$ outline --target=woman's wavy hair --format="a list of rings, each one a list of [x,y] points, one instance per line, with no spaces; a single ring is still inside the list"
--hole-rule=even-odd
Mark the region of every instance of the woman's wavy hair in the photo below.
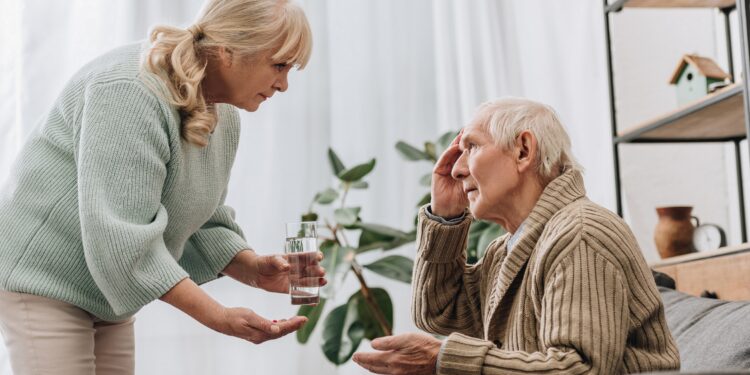
[[[271,57],[274,63],[284,63],[303,69],[309,60],[312,44],[312,35],[306,16],[301,8],[288,0],[209,0],[205,5],[196,22],[186,29],[169,26],[156,26],[150,33],[151,46],[143,56],[142,69],[159,77],[161,89],[146,81],[153,91],[164,96],[179,109],[181,120],[181,135],[188,142],[201,146],[207,145],[208,136],[214,129],[218,120],[216,112],[212,105],[206,102],[201,86],[204,78],[208,56],[221,48],[229,50],[234,56],[253,57],[265,51],[275,50]]]

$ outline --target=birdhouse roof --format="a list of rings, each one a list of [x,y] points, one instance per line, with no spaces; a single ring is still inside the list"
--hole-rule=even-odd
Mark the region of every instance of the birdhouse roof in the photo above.
[[[730,78],[730,75],[722,70],[712,59],[696,55],[686,54],[682,58],[672,75],[670,80],[670,84],[676,84],[686,64],[691,64],[703,75],[709,78],[722,79]]]

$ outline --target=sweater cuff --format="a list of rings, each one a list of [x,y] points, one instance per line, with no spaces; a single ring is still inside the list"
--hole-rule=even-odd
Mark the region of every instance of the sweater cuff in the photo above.
[[[481,374],[487,352],[495,346],[491,342],[474,338],[458,333],[452,333],[445,341],[437,360],[437,375],[448,374],[454,375],[457,374]]]
[[[464,212],[457,217],[448,219],[449,218],[444,218],[440,216],[433,214],[431,210],[431,206],[428,204],[425,208],[425,213],[427,217],[431,219],[439,222],[446,225],[453,225],[461,223],[467,214]]]
[[[465,213],[462,221],[456,224],[444,224],[438,221],[431,219],[427,214],[427,205],[421,208],[419,212],[419,223],[417,239],[418,247],[418,254],[425,260],[437,263],[446,263],[455,262],[457,258],[465,255],[469,230],[472,220],[472,215],[467,212]]]
[[[179,261],[190,274],[192,279],[198,284],[202,284],[218,278],[223,270],[240,251],[250,249],[249,245],[246,242],[240,235],[228,229],[222,228],[213,228],[206,230],[202,230],[196,233],[191,239],[192,245],[196,248],[193,253],[186,252],[183,259]]]

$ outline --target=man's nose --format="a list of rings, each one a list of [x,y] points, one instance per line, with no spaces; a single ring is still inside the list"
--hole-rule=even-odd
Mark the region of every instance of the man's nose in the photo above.
[[[451,176],[456,180],[461,180],[465,178],[470,174],[468,169],[466,153],[462,153],[456,161],[451,171]]]

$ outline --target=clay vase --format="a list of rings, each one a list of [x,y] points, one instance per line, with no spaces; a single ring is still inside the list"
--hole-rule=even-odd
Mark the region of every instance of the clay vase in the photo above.
[[[691,219],[698,219],[691,216],[692,206],[673,206],[671,207],[657,207],[656,210],[659,219],[655,229],[654,238],[657,249],[662,258],[666,258],[695,252],[696,250],[693,244],[693,234],[695,227]]]

